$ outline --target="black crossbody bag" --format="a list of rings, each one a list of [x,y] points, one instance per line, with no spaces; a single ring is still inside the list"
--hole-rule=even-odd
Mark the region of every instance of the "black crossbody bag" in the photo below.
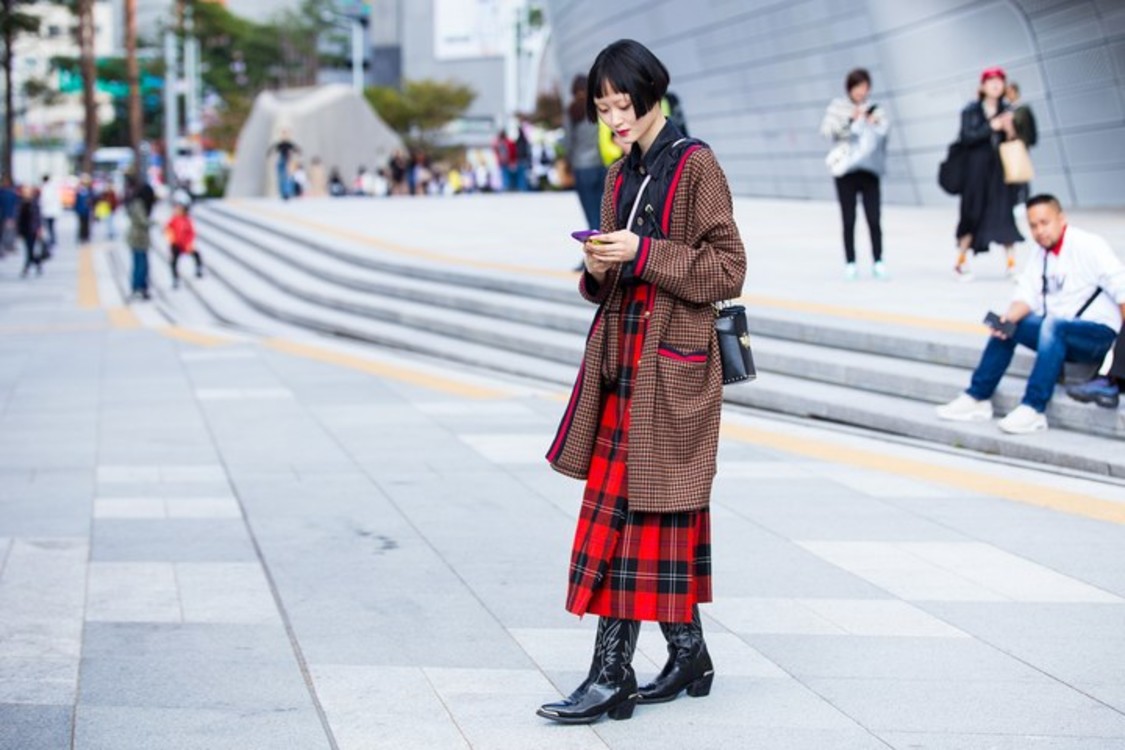
[[[752,355],[746,308],[729,301],[713,303],[715,314],[715,328],[721,358],[723,384],[727,385],[756,380],[756,369]],[[632,227],[645,190],[650,181],[650,177],[646,176],[635,199],[625,226]],[[657,223],[651,222],[657,235],[663,235]],[[624,273],[631,274],[631,263]],[[674,147],[686,139],[673,143]]]

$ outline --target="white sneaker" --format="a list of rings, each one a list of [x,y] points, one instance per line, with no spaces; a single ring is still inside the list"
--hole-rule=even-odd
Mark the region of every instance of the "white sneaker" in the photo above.
[[[980,421],[989,421],[993,415],[992,403],[988,400],[977,401],[966,393],[962,393],[955,399],[947,404],[936,407],[937,416],[943,420],[967,422]]]
[[[1022,403],[997,423],[998,427],[1003,431],[1010,434],[1027,434],[1048,429],[1048,424],[1045,415]]]
[[[874,263],[873,270],[873,275],[875,279],[882,280],[889,280],[889,274],[882,260]]]
[[[847,263],[845,267],[844,277],[846,281],[853,281],[857,279],[858,273],[857,268],[855,263]]]

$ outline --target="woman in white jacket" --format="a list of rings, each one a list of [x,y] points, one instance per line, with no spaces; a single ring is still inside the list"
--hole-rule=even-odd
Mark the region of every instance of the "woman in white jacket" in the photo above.
[[[821,134],[834,142],[826,161],[834,177],[843,220],[843,236],[846,260],[845,277],[849,281],[857,277],[854,235],[857,197],[862,194],[865,215],[870,234],[874,264],[873,275],[880,280],[888,276],[883,260],[882,236],[880,220],[881,204],[880,180],[885,168],[886,137],[889,130],[889,123],[883,110],[868,100],[872,81],[867,70],[858,67],[847,74],[845,85],[847,96],[834,99],[828,106],[821,128]]]

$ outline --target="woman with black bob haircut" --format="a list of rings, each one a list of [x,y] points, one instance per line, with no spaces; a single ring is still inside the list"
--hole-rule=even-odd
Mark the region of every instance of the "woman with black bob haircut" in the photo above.
[[[729,186],[709,147],[686,137],[666,117],[660,104],[670,82],[667,69],[647,48],[631,39],[610,44],[597,57],[588,75],[588,116],[608,125],[629,153],[609,168],[601,204],[601,233],[586,240],[579,292],[597,307],[572,394],[547,457],[555,471],[586,482],[571,554],[566,609],[575,615],[599,615],[594,655],[586,678],[567,698],[539,707],[538,715],[563,723],[590,723],[607,713],[614,719],[630,719],[636,704],[670,701],[684,691],[697,698],[710,693],[714,672],[703,637],[698,604],[711,601],[710,496],[716,465],[722,395],[722,368],[714,326],[714,303],[740,295],[746,267],[745,252],[735,224]],[[639,688],[631,663],[642,621],[658,621],[668,644],[668,661],[653,681]]]

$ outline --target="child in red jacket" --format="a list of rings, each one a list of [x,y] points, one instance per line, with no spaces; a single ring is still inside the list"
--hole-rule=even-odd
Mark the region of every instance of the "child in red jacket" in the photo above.
[[[179,282],[178,263],[181,255],[190,254],[194,256],[197,277],[202,277],[203,269],[201,257],[195,245],[195,232],[193,223],[189,215],[189,207],[178,203],[174,208],[174,214],[165,227],[165,234],[170,245],[172,254],[171,263],[173,278],[173,288],[179,288]]]

